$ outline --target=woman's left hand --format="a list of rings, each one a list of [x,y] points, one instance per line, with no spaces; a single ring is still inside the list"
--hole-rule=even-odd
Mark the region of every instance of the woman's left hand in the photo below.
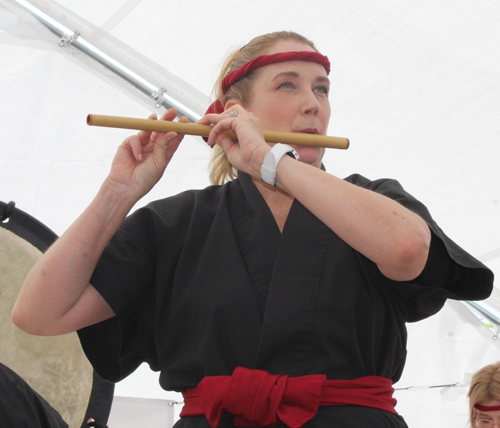
[[[224,150],[231,164],[237,169],[245,172],[256,177],[260,177],[260,170],[265,156],[270,150],[270,146],[265,142],[260,124],[259,119],[239,105],[233,105],[221,114],[208,114],[201,119],[196,123],[214,125],[212,130],[208,139],[209,146],[213,148],[216,143]],[[234,141],[228,136],[222,133],[231,130],[238,136],[238,141]]]

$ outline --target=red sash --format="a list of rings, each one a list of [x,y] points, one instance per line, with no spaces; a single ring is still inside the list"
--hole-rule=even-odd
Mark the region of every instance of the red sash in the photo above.
[[[291,428],[299,428],[316,415],[319,406],[358,405],[380,409],[396,414],[395,406],[397,402],[392,396],[394,391],[391,379],[375,376],[367,376],[352,380],[327,380],[325,375],[312,375],[297,377],[274,375],[264,371],[237,367],[231,376],[213,376],[205,377],[196,388],[187,389],[183,394],[185,403],[180,415],[181,417],[205,415],[213,428],[219,424],[222,412],[226,412],[235,415],[234,422],[236,426],[272,426],[282,422]]]

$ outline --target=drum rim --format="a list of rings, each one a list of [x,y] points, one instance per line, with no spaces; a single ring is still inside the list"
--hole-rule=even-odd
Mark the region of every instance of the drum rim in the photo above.
[[[7,203],[0,201],[0,216],[8,207],[11,212],[7,219],[0,223],[0,227],[10,231],[26,241],[43,253],[47,250],[58,237],[56,233],[32,216],[16,207],[12,208],[13,202]],[[114,392],[114,383],[104,380],[93,369],[93,378],[92,387],[86,412],[81,428],[87,427],[86,421],[91,418],[101,422],[107,423],[111,409]]]

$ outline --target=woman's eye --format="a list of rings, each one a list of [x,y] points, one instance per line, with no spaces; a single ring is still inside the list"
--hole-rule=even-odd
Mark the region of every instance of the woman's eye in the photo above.
[[[293,88],[293,84],[290,82],[286,82],[281,84],[280,83],[279,88],[284,88],[288,89]]]
[[[323,94],[327,95],[329,92],[328,88],[324,86],[318,86],[320,87],[316,87],[315,90],[317,92],[323,93]]]

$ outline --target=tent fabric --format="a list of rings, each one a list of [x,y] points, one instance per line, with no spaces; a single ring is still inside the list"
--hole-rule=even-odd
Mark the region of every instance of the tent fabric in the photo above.
[[[34,0],[30,3],[72,24],[69,28],[113,51],[155,76],[166,70],[207,103],[221,58],[231,47],[243,45],[255,35],[284,29],[296,31],[313,40],[320,51],[332,60],[331,91],[332,116],[328,134],[350,138],[351,146],[347,151],[328,150],[324,160],[327,171],[341,177],[357,172],[371,179],[386,177],[398,179],[407,190],[427,205],[438,223],[456,242],[491,268],[498,276],[500,269],[500,149],[497,141],[500,134],[499,108],[500,90],[500,6],[496,0],[418,1],[373,0],[368,2],[347,0],[251,2],[184,0],[124,0],[120,1]],[[152,101],[71,46],[59,47],[59,40],[10,0],[0,0],[0,111],[2,122],[0,161],[0,201],[13,201],[60,236],[92,199],[106,175],[118,144],[131,132],[124,130],[87,127],[86,116],[90,113],[144,118],[157,111]],[[406,372],[396,387],[459,384],[455,387],[402,389],[397,392],[398,408],[412,426],[448,427],[465,426],[467,416],[466,395],[468,376],[483,365],[500,359],[499,350],[490,331],[481,326],[458,306],[448,304],[436,317],[409,326],[409,354]],[[210,150],[198,137],[186,137],[161,181],[137,206],[191,188],[202,188],[209,184],[207,170]],[[143,367],[117,387],[116,394],[156,398],[172,398],[157,386],[156,376]]]

